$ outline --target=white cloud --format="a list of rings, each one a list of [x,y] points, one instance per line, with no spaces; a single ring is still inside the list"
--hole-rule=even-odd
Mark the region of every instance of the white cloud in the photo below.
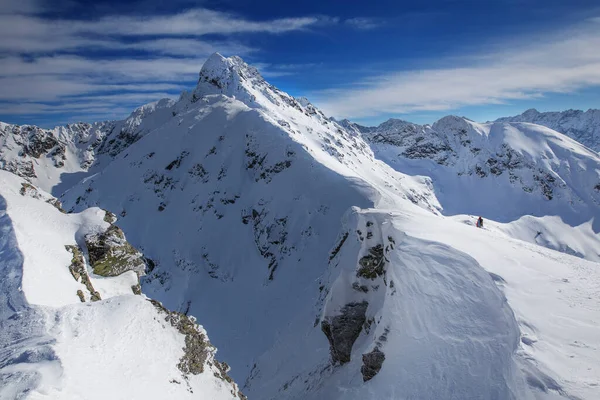
[[[367,30],[374,29],[380,26],[381,22],[377,20],[372,18],[357,17],[355,18],[351,18],[344,21],[344,23],[355,28],[362,30]]]
[[[256,33],[279,34],[291,31],[304,30],[316,25],[334,23],[338,20],[321,17],[284,18],[255,21],[236,15],[202,8],[196,8],[169,15],[111,15],[89,20],[48,18],[39,0],[0,0],[0,115],[30,114],[75,113],[86,108],[80,106],[84,97],[90,102],[87,106],[91,113],[100,114],[102,109],[115,110],[128,106],[154,100],[149,94],[175,96],[196,81],[198,72],[207,56],[217,51],[226,54],[246,55],[258,50],[245,44],[243,34]],[[98,102],[97,107],[92,107],[94,97]]]
[[[600,26],[587,23],[575,29],[561,32],[543,39],[522,38],[510,43],[505,43],[496,50],[486,53],[461,57],[461,66],[450,68],[426,68],[419,70],[400,71],[374,77],[347,87],[326,90],[314,93],[314,101],[326,112],[337,117],[363,118],[386,114],[407,113],[417,111],[450,110],[469,105],[495,104],[516,99],[532,98],[548,92],[569,92],[582,88],[600,84]]]
[[[142,36],[147,35],[195,35],[245,33],[254,32],[281,33],[295,30],[304,29],[321,21],[316,17],[286,18],[262,21],[252,21],[226,13],[201,8],[197,8],[173,15],[144,17],[140,16],[109,16],[93,22],[81,21],[73,25],[72,29],[81,32],[104,33],[109,32],[114,35]]]

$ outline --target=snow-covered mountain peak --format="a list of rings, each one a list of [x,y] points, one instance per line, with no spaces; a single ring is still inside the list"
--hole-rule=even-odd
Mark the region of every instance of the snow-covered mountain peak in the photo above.
[[[252,96],[252,91],[253,87],[259,89],[267,85],[265,81],[256,68],[247,64],[239,57],[235,56],[227,58],[218,53],[214,53],[205,62],[199,74],[199,78],[198,83],[193,95],[195,95],[194,100],[205,95],[216,94],[223,94],[230,97],[235,97],[244,102],[249,103],[255,100]]]
[[[499,118],[496,122],[527,122],[545,126],[570,137],[597,152],[600,151],[600,110],[596,109],[590,109],[586,111],[572,109],[559,112],[540,112],[534,109],[530,109],[519,115],[510,117]]]
[[[533,108],[531,108],[527,110],[521,115],[528,117],[533,117],[539,115],[540,113],[537,109]]]
[[[482,125],[463,117],[451,115],[442,118],[437,121],[431,126],[433,130],[440,132],[444,132],[449,134],[456,135],[474,134],[475,136],[480,135],[482,136],[487,134],[487,130]]]

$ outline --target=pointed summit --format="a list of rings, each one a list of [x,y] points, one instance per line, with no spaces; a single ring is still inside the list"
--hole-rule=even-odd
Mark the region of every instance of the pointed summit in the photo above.
[[[264,83],[264,80],[256,68],[250,66],[244,62],[241,58],[236,56],[227,58],[218,53],[213,53],[205,62],[200,72],[197,87],[194,93],[199,97],[211,94],[223,94],[227,96],[233,96],[244,99],[248,95],[248,90],[252,86]]]

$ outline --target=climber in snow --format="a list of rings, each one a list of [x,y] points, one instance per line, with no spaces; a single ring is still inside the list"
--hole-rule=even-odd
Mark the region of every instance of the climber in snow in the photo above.
[[[483,228],[483,220],[481,216],[480,216],[477,221],[476,226],[479,228]]]

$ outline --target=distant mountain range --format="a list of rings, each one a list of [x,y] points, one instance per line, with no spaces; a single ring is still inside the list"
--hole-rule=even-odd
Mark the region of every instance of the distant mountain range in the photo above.
[[[511,117],[500,118],[495,122],[524,122],[536,124],[548,127],[566,135],[586,146],[600,153],[600,110],[596,109],[590,109],[586,111],[576,110],[570,110],[559,112],[539,112],[534,109],[530,109],[519,115]]]

